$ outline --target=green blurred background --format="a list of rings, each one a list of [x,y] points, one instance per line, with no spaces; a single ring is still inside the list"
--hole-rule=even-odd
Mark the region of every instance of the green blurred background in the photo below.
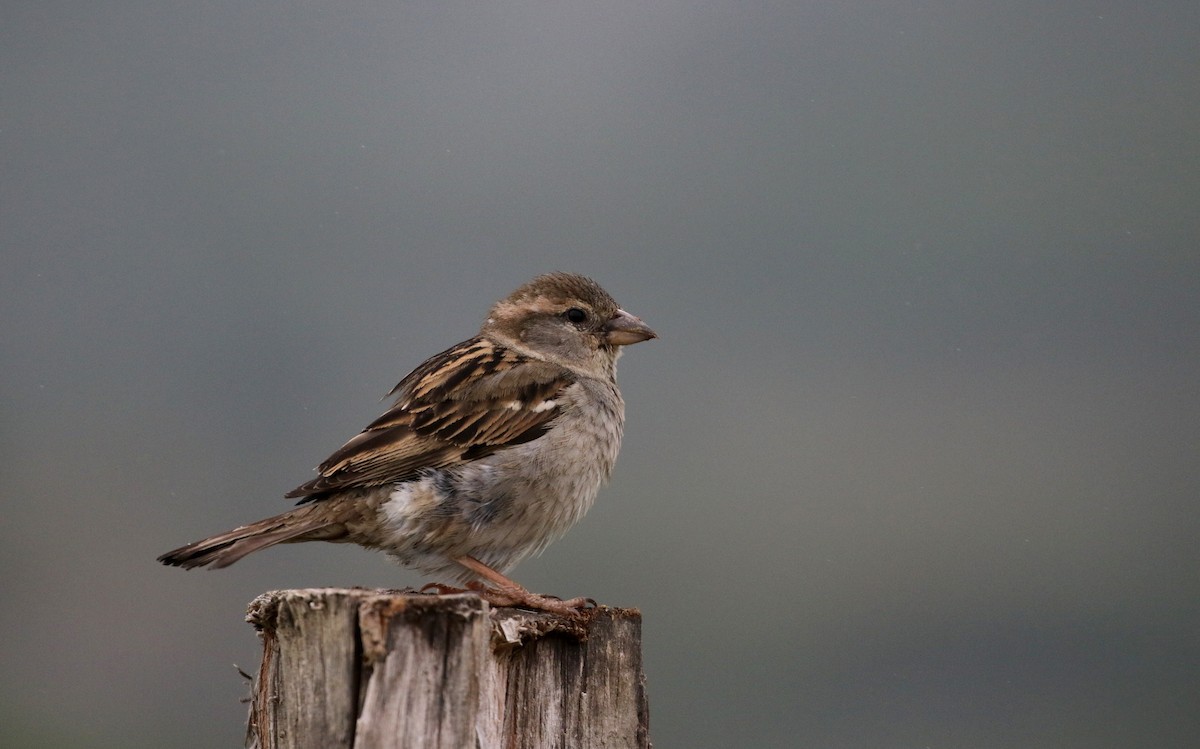
[[[557,269],[589,273],[662,334],[622,359],[628,437],[613,482],[578,529],[515,573],[530,588],[643,609],[653,739],[658,747],[1193,747],[1200,730],[1200,7],[1196,2],[503,2],[8,2],[0,12],[0,439],[4,517],[0,530],[0,745],[19,747],[212,747],[241,745],[247,688],[230,664],[255,669],[259,643],[241,616],[258,592],[285,587],[420,585],[422,578],[361,549],[314,544],[268,551],[221,572],[182,572],[153,562],[165,549],[287,508],[281,494],[310,476],[310,468],[380,412],[379,397],[423,358],[474,333],[490,303],[536,273]]]

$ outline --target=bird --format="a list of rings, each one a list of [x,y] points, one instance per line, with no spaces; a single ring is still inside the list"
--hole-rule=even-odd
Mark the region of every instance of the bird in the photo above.
[[[157,558],[168,566],[225,568],[247,555],[278,544],[314,541],[353,543],[384,552],[399,564],[430,576],[449,576],[466,588],[433,582],[422,589],[440,593],[472,591],[496,606],[517,606],[576,618],[595,603],[583,597],[565,600],[531,592],[507,575],[521,560],[539,553],[584,517],[615,466],[624,429],[624,402],[616,382],[616,363],[625,346],[659,337],[641,319],[623,310],[597,282],[583,275],[555,271],[535,277],[492,306],[478,334],[429,358],[402,379],[384,398],[396,396],[392,406],[318,466],[316,476],[283,496],[299,500],[293,509],[177,548]]]

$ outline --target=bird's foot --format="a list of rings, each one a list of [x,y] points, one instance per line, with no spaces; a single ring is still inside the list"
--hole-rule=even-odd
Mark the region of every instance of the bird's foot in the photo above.
[[[551,613],[577,621],[587,620],[590,611],[598,607],[594,600],[582,597],[564,600],[551,596],[535,594],[472,556],[464,555],[453,560],[487,582],[474,581],[467,583],[467,588],[494,606],[514,606]]]
[[[585,619],[589,610],[596,608],[597,604],[593,599],[580,597],[564,600],[556,597],[536,594],[519,585],[490,587],[480,582],[469,582],[467,587],[493,606],[510,607],[518,607],[551,613],[567,618],[577,620]]]
[[[492,588],[479,581],[473,581],[466,584],[464,589],[440,583],[429,583],[421,587],[418,592],[425,594],[440,595],[450,595],[466,593],[474,593],[487,601],[490,605],[500,607],[520,607],[538,611],[543,611],[574,619],[583,618],[587,610],[596,608],[598,604],[594,599],[581,597],[565,600],[552,596],[536,594],[519,585],[498,585]]]

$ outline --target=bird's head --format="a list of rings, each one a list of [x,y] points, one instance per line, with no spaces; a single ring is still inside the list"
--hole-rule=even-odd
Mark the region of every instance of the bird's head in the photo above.
[[[610,377],[622,347],[657,337],[656,333],[638,318],[620,308],[610,295],[594,281],[581,275],[555,272],[539,276],[520,287],[493,306],[481,330],[481,334],[534,358],[558,364],[584,376],[595,377]]]

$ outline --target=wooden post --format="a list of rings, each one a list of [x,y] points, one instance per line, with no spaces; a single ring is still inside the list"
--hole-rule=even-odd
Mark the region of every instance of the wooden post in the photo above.
[[[252,601],[246,618],[262,634],[264,653],[253,697],[247,744],[258,749],[406,749],[410,747],[460,749],[511,749],[540,747],[649,749],[648,712],[641,656],[641,615],[636,609],[597,608],[588,621],[575,623],[552,615],[507,608],[494,609],[475,595],[430,596],[408,592],[353,589],[274,590]]]

